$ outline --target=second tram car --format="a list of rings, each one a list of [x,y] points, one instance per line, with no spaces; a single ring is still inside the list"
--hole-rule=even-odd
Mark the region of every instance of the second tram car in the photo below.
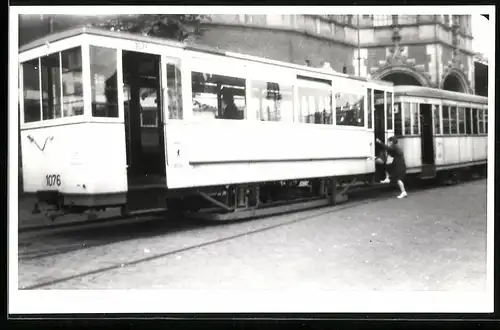
[[[318,206],[338,201],[337,186],[338,180],[375,178],[376,137],[386,141],[390,135],[400,135],[412,171],[430,173],[426,165],[432,165],[433,171],[463,163],[484,164],[486,143],[485,132],[486,100],[481,98],[454,94],[437,94],[431,90],[394,87],[391,83],[352,77],[326,68],[318,69],[131,34],[88,28],[77,28],[51,35],[23,46],[20,52],[20,107],[23,184],[25,193],[37,193],[40,204],[48,204],[62,212],[79,212],[110,207],[121,207],[125,213],[133,210],[162,208],[230,214],[259,215],[256,211],[284,201],[301,201],[302,205]],[[445,135],[463,126],[458,113],[469,113],[470,138],[454,142]],[[453,156],[452,148],[470,148],[471,156]],[[417,104],[417,116],[410,112]],[[421,150],[415,136],[421,137]]]
[[[479,172],[486,173],[487,157],[488,107],[488,101],[486,97],[418,86],[395,86],[395,108],[394,115],[395,121],[394,132],[398,137],[404,152],[409,173],[418,173],[421,178],[431,178],[436,176],[440,171],[444,173],[453,173],[466,168],[475,167]]]

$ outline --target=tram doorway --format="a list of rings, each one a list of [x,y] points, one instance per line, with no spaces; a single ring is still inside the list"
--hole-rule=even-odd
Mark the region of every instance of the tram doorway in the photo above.
[[[433,119],[432,106],[429,104],[420,104],[421,145],[422,177],[434,177],[436,173],[435,164],[434,149],[433,126]]]
[[[385,143],[386,129],[384,93],[384,91],[374,90],[374,95],[374,133],[375,156],[379,157],[384,149],[379,144],[375,142],[377,138]],[[377,164],[376,167],[376,180],[382,180],[385,176],[385,167]]]
[[[145,186],[166,183],[165,144],[161,92],[161,78],[160,74],[161,57],[157,55],[128,51],[123,51],[122,55],[123,63],[124,114],[125,122],[128,175],[128,186]]]

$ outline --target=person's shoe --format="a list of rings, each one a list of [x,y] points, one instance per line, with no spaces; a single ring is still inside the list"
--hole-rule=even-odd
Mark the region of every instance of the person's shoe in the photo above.
[[[407,197],[407,193],[405,192],[403,192],[396,198],[401,199]]]
[[[388,178],[386,178],[379,183],[381,183],[385,184],[390,183],[390,179]]]

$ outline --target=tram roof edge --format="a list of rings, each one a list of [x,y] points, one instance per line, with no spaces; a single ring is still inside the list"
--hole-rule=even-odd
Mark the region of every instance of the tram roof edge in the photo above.
[[[118,31],[112,31],[98,27],[88,26],[79,26],[53,33],[34,40],[20,47],[18,52],[22,53],[32,49],[64,39],[73,37],[84,34],[109,37],[114,38],[124,38],[130,40],[139,42],[152,43],[185,49],[186,50],[197,51],[253,61],[277,65],[309,71],[322,74],[333,74],[339,77],[343,77],[368,83],[376,83],[380,85],[384,85],[390,87],[394,86],[391,82],[353,75],[349,74],[345,74],[331,69],[320,67],[306,67],[302,65],[249,55],[241,53],[237,53],[230,51],[208,46],[196,44],[189,44],[152,36],[145,36],[128,32]]]
[[[394,90],[395,94],[428,98],[447,99],[460,100],[468,102],[472,102],[486,104],[488,103],[488,98],[484,96],[472,94],[463,93],[452,91],[445,90],[422,86],[404,85],[400,85],[398,86],[394,86]]]
[[[59,41],[59,40],[85,34],[101,36],[116,37],[120,36],[132,40],[153,43],[182,48],[186,48],[186,44],[183,43],[161,38],[149,36],[144,36],[127,32],[117,31],[112,31],[101,28],[85,26],[80,26],[53,33],[34,40],[24,45],[19,48],[19,53],[21,53],[48,43]]]

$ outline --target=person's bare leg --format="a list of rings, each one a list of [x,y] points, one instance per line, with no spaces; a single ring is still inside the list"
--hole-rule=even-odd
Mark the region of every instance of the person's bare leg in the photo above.
[[[397,183],[401,191],[401,194],[397,197],[399,198],[403,198],[407,196],[407,194],[405,190],[404,183],[403,184],[402,180],[398,180]]]

